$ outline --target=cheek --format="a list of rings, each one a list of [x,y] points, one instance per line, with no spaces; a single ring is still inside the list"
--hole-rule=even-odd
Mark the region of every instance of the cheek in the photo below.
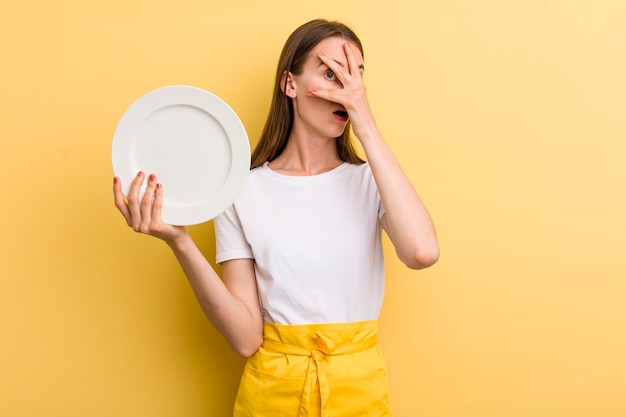
[[[339,79],[335,77],[334,79],[330,80],[324,80],[324,84],[326,89],[341,89],[343,88],[343,84],[339,81]]]
[[[300,82],[299,89],[305,93],[310,90],[315,89],[321,89],[326,88],[323,81],[318,79],[311,79],[313,80],[308,80],[304,82]]]
[[[325,115],[329,113],[329,109],[332,103],[318,97],[312,96],[299,96],[298,101],[298,105],[299,111],[301,116],[308,118],[316,119]]]
[[[339,88],[343,88],[341,82],[336,78],[330,80],[320,75],[316,75],[316,76],[301,80],[298,89],[305,92],[314,89],[324,89]]]

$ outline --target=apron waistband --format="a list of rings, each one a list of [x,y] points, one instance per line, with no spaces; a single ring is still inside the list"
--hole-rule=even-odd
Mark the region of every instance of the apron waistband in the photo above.
[[[264,323],[264,340],[262,347],[268,351],[287,355],[304,356],[310,356],[301,403],[299,417],[309,417],[309,409],[317,382],[321,404],[321,417],[329,417],[328,399],[330,392],[328,380],[322,362],[329,356],[347,355],[364,351],[376,346],[378,326],[376,320],[351,323],[316,324],[310,325],[279,325],[271,323]]]

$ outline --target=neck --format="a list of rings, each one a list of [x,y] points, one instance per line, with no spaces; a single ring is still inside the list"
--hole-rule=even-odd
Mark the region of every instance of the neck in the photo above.
[[[301,176],[315,175],[330,171],[340,165],[343,161],[339,158],[337,150],[336,139],[332,138],[305,138],[292,133],[283,152],[269,164],[270,168],[275,171],[288,175]]]

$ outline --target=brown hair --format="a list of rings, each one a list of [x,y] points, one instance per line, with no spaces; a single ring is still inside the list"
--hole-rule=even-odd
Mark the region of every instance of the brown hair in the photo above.
[[[292,99],[285,94],[281,85],[284,73],[288,71],[296,75],[301,74],[303,65],[310,51],[321,41],[330,37],[341,37],[355,44],[363,55],[363,47],[357,35],[348,27],[341,23],[321,19],[317,19],[304,24],[295,30],[288,38],[281,53],[278,64],[272,100],[266,122],[258,144],[252,154],[251,161],[251,169],[261,166],[266,162],[271,161],[281,154],[287,143],[292,128],[294,116]],[[342,134],[337,139],[337,148],[340,159],[345,162],[360,164],[365,162],[358,155],[351,141],[349,123]]]

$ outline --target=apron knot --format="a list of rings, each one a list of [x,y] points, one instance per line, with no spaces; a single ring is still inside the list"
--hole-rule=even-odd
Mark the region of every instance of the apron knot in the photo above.
[[[322,332],[318,330],[313,334],[311,338],[313,342],[313,348],[311,351],[312,356],[316,361],[323,359],[327,355],[331,354],[335,348],[335,344],[329,338],[322,334]]]
[[[322,329],[317,328],[303,334],[297,338],[290,331],[290,326],[265,323],[263,348],[271,352],[281,353],[287,356],[291,355],[309,357],[302,392],[298,417],[311,417],[315,416],[330,417],[329,399],[330,395],[330,384],[325,371],[330,362],[330,357],[357,353],[376,347],[376,321],[359,323],[341,323],[342,331],[337,331],[338,325],[322,325]],[[343,338],[337,337],[337,333],[343,335],[351,332],[355,334],[351,342],[342,342]],[[363,325],[372,326],[358,333],[354,330]],[[318,325],[301,325],[313,327]],[[332,328],[332,332],[325,331]],[[284,341],[282,335],[287,336]],[[317,405],[312,404],[315,400]],[[319,410],[319,415],[315,410]]]

